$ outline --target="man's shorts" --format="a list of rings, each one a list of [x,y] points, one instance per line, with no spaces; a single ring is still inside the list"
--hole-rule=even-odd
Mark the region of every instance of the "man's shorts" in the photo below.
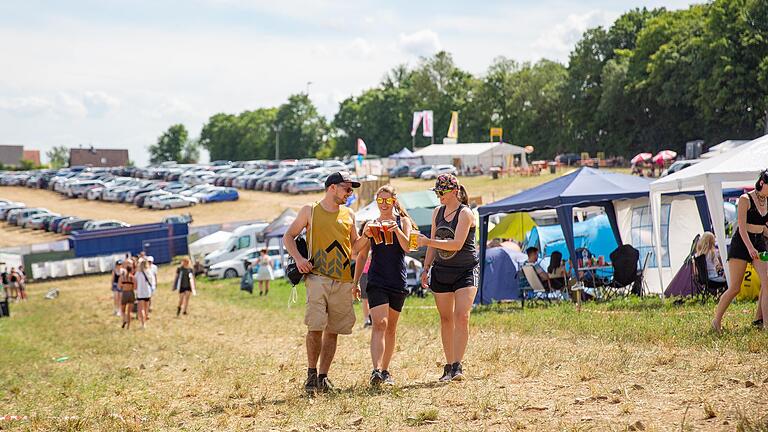
[[[310,331],[325,331],[337,334],[351,334],[356,320],[353,304],[354,300],[353,288],[354,284],[350,282],[343,282],[319,275],[309,274],[305,278],[307,297],[305,316],[305,323]]]

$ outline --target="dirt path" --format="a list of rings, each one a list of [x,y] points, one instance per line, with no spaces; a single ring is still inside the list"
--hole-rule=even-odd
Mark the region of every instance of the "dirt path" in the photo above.
[[[331,375],[341,393],[309,400],[300,391],[306,368],[301,303],[287,309],[284,292],[264,298],[233,294],[234,284],[214,284],[192,299],[190,315],[175,319],[175,294],[170,291],[171,270],[165,269],[149,329],[120,331],[118,319],[109,315],[108,276],[97,276],[31,286],[33,301],[22,306],[15,319],[21,324],[34,308],[49,308],[53,304],[40,299],[43,292],[54,285],[63,291],[49,319],[68,323],[66,327],[49,328],[26,339],[30,347],[41,351],[42,359],[28,359],[32,375],[11,386],[18,389],[0,401],[15,413],[37,413],[36,430],[72,425],[60,416],[78,416],[82,429],[291,430],[521,430],[734,430],[739,423],[765,414],[768,394],[768,373],[760,356],[723,350],[685,350],[653,345],[629,346],[589,337],[524,336],[487,326],[474,328],[465,364],[467,381],[438,386],[442,355],[436,313],[432,325],[414,326],[412,315],[433,312],[406,309],[401,320],[398,344],[391,369],[398,386],[377,393],[368,390],[370,332],[357,325],[352,336],[342,336]],[[71,359],[61,365],[46,359],[67,354]],[[0,323],[12,335],[22,332],[7,321]],[[42,375],[50,385],[38,385],[35,380]]]

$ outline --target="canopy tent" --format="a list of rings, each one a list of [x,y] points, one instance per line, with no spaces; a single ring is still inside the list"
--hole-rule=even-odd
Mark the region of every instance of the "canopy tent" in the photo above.
[[[216,250],[220,247],[223,246],[230,237],[232,233],[227,231],[218,231],[199,239],[189,245],[189,251],[191,255],[195,256],[207,254]]]
[[[388,156],[389,159],[404,159],[419,158],[419,156],[415,156],[412,151],[411,152],[408,148],[404,148],[397,152]]]
[[[584,167],[575,171],[538,186],[479,208],[481,219],[480,260],[484,261],[486,247],[489,215],[500,213],[508,213],[546,209],[556,209],[562,229],[569,256],[575,256],[575,248],[573,222],[573,207],[600,206],[604,208],[617,244],[623,244],[618,226],[614,205],[615,201],[648,196],[649,180],[645,178],[609,172]],[[482,290],[483,279],[481,274],[480,290]]]
[[[768,136],[764,136],[668,176],[655,180],[650,186],[650,198],[653,227],[654,244],[657,257],[662,255],[661,221],[661,200],[663,194],[704,190],[710,218],[716,239],[719,245],[726,245],[723,200],[723,189],[744,187],[754,183],[757,177],[768,165]],[[718,248],[722,261],[726,261],[726,247]],[[664,273],[659,265],[659,281],[664,286]],[[724,267],[726,278],[730,280],[728,266]],[[670,263],[670,269],[675,269],[674,264]]]
[[[527,235],[536,225],[533,219],[526,212],[518,212],[504,216],[495,227],[490,230],[487,237],[491,239],[497,238],[504,239],[513,239],[521,243],[526,240]]]
[[[445,164],[450,164],[462,169],[469,167],[482,167],[487,168],[494,166],[509,168],[510,161],[517,156],[521,167],[528,167],[525,148],[503,142],[490,142],[487,143],[433,144],[413,152],[413,156],[421,157],[424,163],[432,165]]]

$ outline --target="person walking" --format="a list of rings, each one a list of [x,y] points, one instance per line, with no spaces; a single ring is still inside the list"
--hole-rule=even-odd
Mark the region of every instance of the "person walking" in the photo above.
[[[122,293],[119,282],[121,273],[124,271],[123,266],[123,260],[117,260],[112,270],[112,279],[111,290],[113,294],[114,310],[114,315],[121,316],[121,303]]]
[[[18,281],[18,289],[22,300],[27,300],[26,285],[26,275],[23,266],[19,266],[17,272],[19,280]]]
[[[20,302],[24,297],[23,291],[21,290],[20,281],[20,276],[17,272],[15,268],[12,267],[9,276],[9,283],[11,288],[11,292],[14,299],[16,303]]]
[[[259,257],[257,260],[258,270],[256,275],[256,279],[259,283],[259,296],[267,295],[269,290],[270,281],[274,280],[273,262],[269,256],[267,248],[263,248]]]
[[[131,311],[135,302],[135,288],[136,286],[133,262],[129,258],[124,265],[124,271],[120,274],[119,281],[121,292],[121,304],[122,324],[122,328],[126,329],[130,329]]]
[[[371,223],[366,224],[363,233],[369,240],[362,248],[358,256],[361,262],[367,262],[369,251],[371,255],[367,286],[369,308],[372,325],[370,350],[373,366],[369,382],[373,388],[383,384],[394,385],[394,379],[390,373],[389,368],[396,343],[396,335],[397,325],[407,294],[405,254],[410,251],[409,238],[411,231],[416,225],[403,207],[398,202],[395,188],[387,184],[377,190],[376,201],[380,214],[373,227]],[[378,233],[372,232],[381,228],[388,232]]]
[[[329,392],[335,389],[328,377],[328,373],[336,351],[338,334],[351,334],[355,321],[354,300],[359,297],[359,290],[353,278],[351,259],[368,239],[359,236],[355,228],[354,212],[344,205],[354,190],[361,184],[353,180],[347,171],[331,173],[325,180],[325,195],[319,202],[302,207],[294,221],[283,236],[284,245],[301,273],[306,274],[305,280],[307,301],[304,321],[308,328],[306,339],[308,366],[304,390],[312,395],[315,391]],[[300,254],[295,238],[307,230],[309,260]]]
[[[136,296],[138,303],[138,318],[141,324],[143,330],[146,326],[146,321],[148,320],[149,306],[153,291],[154,279],[155,277],[151,271],[151,264],[149,260],[144,259],[139,260],[138,269],[135,276],[136,286]]]
[[[187,315],[188,311],[189,299],[191,295],[196,293],[194,272],[192,268],[190,258],[184,257],[181,262],[181,266],[177,268],[174,284],[174,290],[179,291],[179,303],[177,307],[177,318],[182,314]]]
[[[146,319],[149,320],[149,315],[152,311],[152,298],[157,288],[158,272],[158,266],[154,264],[154,256],[147,256],[146,258],[149,263],[149,271],[152,273],[153,277],[151,280],[152,282],[151,290],[151,294],[147,310],[148,314]]]
[[[468,205],[468,196],[464,186],[460,185],[456,177],[449,174],[441,174],[436,180],[435,187],[431,189],[438,195],[441,205],[433,211],[431,237],[418,236],[418,246],[427,248],[421,283],[425,288],[429,287],[433,292],[440,317],[442,342],[446,363],[439,381],[463,380],[463,368],[462,363],[468,341],[470,311],[477,292],[478,272],[478,260],[475,243],[475,217]]]
[[[765,322],[760,323],[762,316],[761,312],[768,310],[768,263],[760,259],[759,254],[768,250],[763,233],[768,223],[768,170],[764,170],[757,179],[754,190],[739,196],[737,207],[737,224],[728,253],[728,264],[730,280],[729,287],[721,296],[715,311],[715,315],[712,324],[712,329],[719,334],[722,330],[722,319],[730,304],[740,291],[742,280],[746,269],[747,263],[751,262],[758,274],[761,284],[756,322],[761,327],[766,330]]]

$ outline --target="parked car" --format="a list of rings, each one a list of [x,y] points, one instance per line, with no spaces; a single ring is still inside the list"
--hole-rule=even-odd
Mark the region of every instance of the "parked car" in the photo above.
[[[701,162],[706,159],[690,159],[686,160],[680,160],[673,163],[667,169],[662,172],[660,177],[664,177],[696,164]]]
[[[408,176],[409,171],[410,167],[406,165],[400,165],[395,167],[394,167],[388,171],[389,177],[394,178],[400,177],[404,177]]]
[[[68,235],[75,231],[83,230],[86,223],[90,222],[90,219],[82,219],[76,218],[64,224],[64,228],[62,230],[62,234]]]
[[[425,171],[433,168],[432,165],[419,165],[410,168],[409,173],[408,175],[413,178],[419,179],[422,173]]]
[[[69,216],[57,216],[52,218],[45,221],[44,220],[43,228],[45,231],[52,232],[56,232],[55,228],[60,222],[69,218]]]
[[[0,207],[0,220],[7,220],[7,219],[9,215],[12,211],[21,209],[26,208],[26,205],[22,203],[15,203],[17,204],[12,204],[2,207]]]
[[[75,218],[71,216],[64,216],[62,217],[53,219],[46,230],[50,232],[57,233],[61,233],[61,229],[63,224],[68,221]]]
[[[130,225],[124,222],[115,220],[103,220],[99,221],[90,221],[83,225],[83,230],[88,231],[92,231],[108,229],[125,227],[129,227]]]
[[[177,208],[193,206],[197,203],[197,199],[193,197],[187,197],[175,194],[168,194],[155,197],[149,202],[148,208],[157,209],[163,209],[167,210],[173,208]]]
[[[85,195],[89,189],[96,187],[104,187],[104,182],[97,180],[85,180],[83,181],[79,181],[69,184],[66,189],[67,191],[66,195],[70,198],[77,198],[81,197]]]
[[[437,165],[430,169],[426,170],[421,173],[420,176],[421,179],[436,179],[439,175],[444,174],[449,174],[458,175],[457,169],[452,165]]]
[[[61,216],[57,214],[47,213],[45,214],[39,214],[35,215],[24,221],[22,227],[29,229],[44,229],[46,222],[56,217]]]
[[[255,223],[235,228],[231,235],[224,244],[218,249],[208,254],[204,257],[204,266],[208,268],[213,265],[223,261],[231,259],[248,249],[263,246],[263,241],[260,241],[262,232],[269,225],[266,223]]]
[[[215,188],[208,191],[201,192],[197,194],[193,195],[193,198],[198,198],[201,203],[219,202],[226,201],[235,201],[239,199],[239,194],[235,188]]]
[[[20,220],[29,216],[41,213],[50,213],[50,211],[46,209],[42,208],[24,208],[20,209],[11,211],[7,218],[7,222],[13,225],[18,225]]]
[[[324,181],[322,181],[315,179],[303,179],[292,183],[289,186],[288,192],[292,194],[308,193],[315,192],[324,191],[325,189]]]
[[[169,224],[186,223],[192,223],[193,219],[192,215],[188,213],[184,215],[177,215],[167,216],[162,219],[161,223]]]
[[[249,266],[253,265],[253,261],[260,256],[262,247],[258,247],[247,250],[228,260],[220,262],[209,267],[206,274],[209,278],[216,279],[241,277],[245,272],[246,260]],[[276,245],[268,248],[268,254],[272,259],[274,266],[274,274],[276,278],[284,276],[284,270],[282,269],[281,260],[279,257],[279,249]]]
[[[32,218],[39,215],[47,215],[52,214],[49,210],[45,209],[40,209],[43,211],[33,213],[25,214],[20,215],[16,221],[16,225],[20,227],[24,227],[27,222]]]

